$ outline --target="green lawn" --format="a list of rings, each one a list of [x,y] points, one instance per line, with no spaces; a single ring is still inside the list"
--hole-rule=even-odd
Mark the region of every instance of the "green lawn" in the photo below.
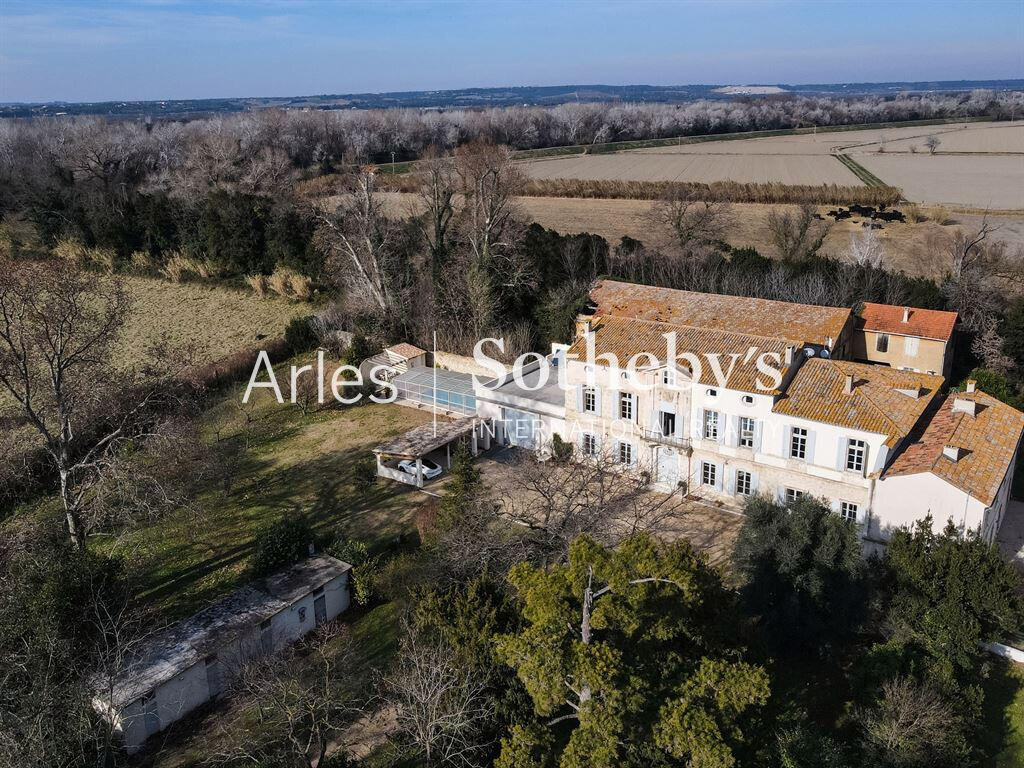
[[[986,683],[986,739],[985,752],[993,757],[986,765],[996,768],[1019,768],[1024,765],[1024,666],[999,661]]]
[[[368,489],[357,489],[355,468],[378,443],[427,420],[430,415],[398,406],[369,404],[342,409],[327,409],[304,416],[296,406],[280,406],[262,391],[260,405],[247,417],[238,409],[242,389],[232,390],[202,417],[203,430],[210,441],[248,441],[230,489],[212,488],[201,496],[202,513],[197,517],[183,511],[123,536],[104,546],[124,556],[133,573],[139,595],[168,618],[187,615],[245,580],[247,562],[256,535],[281,515],[307,515],[316,531],[329,539],[341,534],[356,537],[374,546],[412,529],[412,512],[426,497],[409,487],[381,479]]]

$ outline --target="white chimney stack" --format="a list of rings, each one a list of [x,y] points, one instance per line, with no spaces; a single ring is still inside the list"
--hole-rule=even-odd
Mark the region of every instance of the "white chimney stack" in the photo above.
[[[902,323],[908,323],[910,317],[911,311],[911,307],[904,307],[903,312]]]
[[[792,364],[793,360],[793,347],[788,345],[785,349],[785,363],[787,366]]]
[[[955,463],[959,460],[961,453],[961,449],[958,447],[950,445],[943,446],[943,455]]]
[[[966,393],[973,394],[976,390],[976,380],[968,380],[966,383]]]
[[[848,396],[853,394],[853,374],[846,374],[844,381],[844,395]]]

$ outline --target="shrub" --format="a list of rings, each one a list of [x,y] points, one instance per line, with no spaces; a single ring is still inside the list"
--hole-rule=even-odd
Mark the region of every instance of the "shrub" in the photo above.
[[[313,296],[313,284],[311,279],[303,275],[293,272],[288,279],[288,284],[293,298],[298,301],[307,302],[312,300]]]
[[[191,272],[191,260],[179,251],[172,252],[160,271],[166,278],[175,283],[181,283],[188,279]]]
[[[904,207],[904,212],[907,219],[910,223],[921,223],[927,220],[927,218],[921,209],[917,204],[912,204]]]
[[[309,546],[315,543],[315,535],[308,521],[302,516],[285,516],[275,522],[256,537],[255,548],[250,561],[250,570],[254,576],[261,577],[272,573],[302,560],[309,555]]]
[[[352,593],[357,604],[363,606],[368,605],[372,599],[374,591],[374,584],[379,563],[378,558],[370,555],[366,544],[356,539],[350,539],[338,538],[327,547],[326,551],[331,555],[353,566],[350,576]]]
[[[53,252],[56,257],[70,264],[79,268],[84,268],[88,262],[88,250],[79,241],[71,239],[61,239],[54,247]]]
[[[285,343],[293,354],[309,351],[318,345],[318,340],[311,324],[311,317],[303,317],[301,318],[293,318],[286,327],[284,334]]]
[[[129,263],[132,269],[141,274],[152,274],[158,272],[158,263],[149,250],[137,250],[132,252],[129,259]]]
[[[368,339],[363,334],[357,334],[353,336],[352,341],[345,352],[342,361],[345,365],[359,366],[362,361],[372,356],[375,352],[374,348]]]
[[[245,281],[253,290],[256,295],[262,298],[266,296],[269,288],[266,275],[258,274],[245,276]]]
[[[293,272],[286,268],[279,267],[268,277],[268,284],[271,290],[280,296],[287,298],[290,294],[290,279]]]
[[[114,272],[117,255],[115,250],[110,248],[95,248],[87,250],[87,255],[88,265],[110,275]]]
[[[364,492],[376,484],[378,477],[376,459],[371,456],[366,456],[356,462],[353,468],[353,482],[356,489]]]
[[[552,459],[559,462],[563,462],[567,461],[572,457],[573,451],[573,443],[564,441],[557,433],[553,435],[551,448],[552,454]]]

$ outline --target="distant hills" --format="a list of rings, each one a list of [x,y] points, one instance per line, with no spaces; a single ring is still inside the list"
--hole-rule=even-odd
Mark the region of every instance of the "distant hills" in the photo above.
[[[15,103],[0,104],[0,117],[22,118],[67,115],[99,115],[124,118],[183,119],[219,113],[247,111],[271,108],[327,110],[346,109],[370,109],[399,107],[423,109],[481,108],[521,105],[549,106],[573,102],[640,102],[683,103],[699,99],[784,98],[789,94],[832,96],[963,91],[977,89],[1024,90],[1024,79],[1007,80],[971,80],[924,82],[851,83],[800,85],[775,84],[726,84],[663,86],[647,85],[581,85],[539,86],[303,96],[299,97],[250,97],[149,101]]]

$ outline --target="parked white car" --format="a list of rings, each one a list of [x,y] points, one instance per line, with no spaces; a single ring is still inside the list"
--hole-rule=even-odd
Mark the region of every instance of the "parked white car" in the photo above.
[[[441,474],[443,470],[439,465],[432,461],[427,459],[422,459],[423,473],[424,478],[431,479],[435,478]],[[398,468],[403,472],[415,476],[417,471],[415,460],[403,460],[398,464]]]

